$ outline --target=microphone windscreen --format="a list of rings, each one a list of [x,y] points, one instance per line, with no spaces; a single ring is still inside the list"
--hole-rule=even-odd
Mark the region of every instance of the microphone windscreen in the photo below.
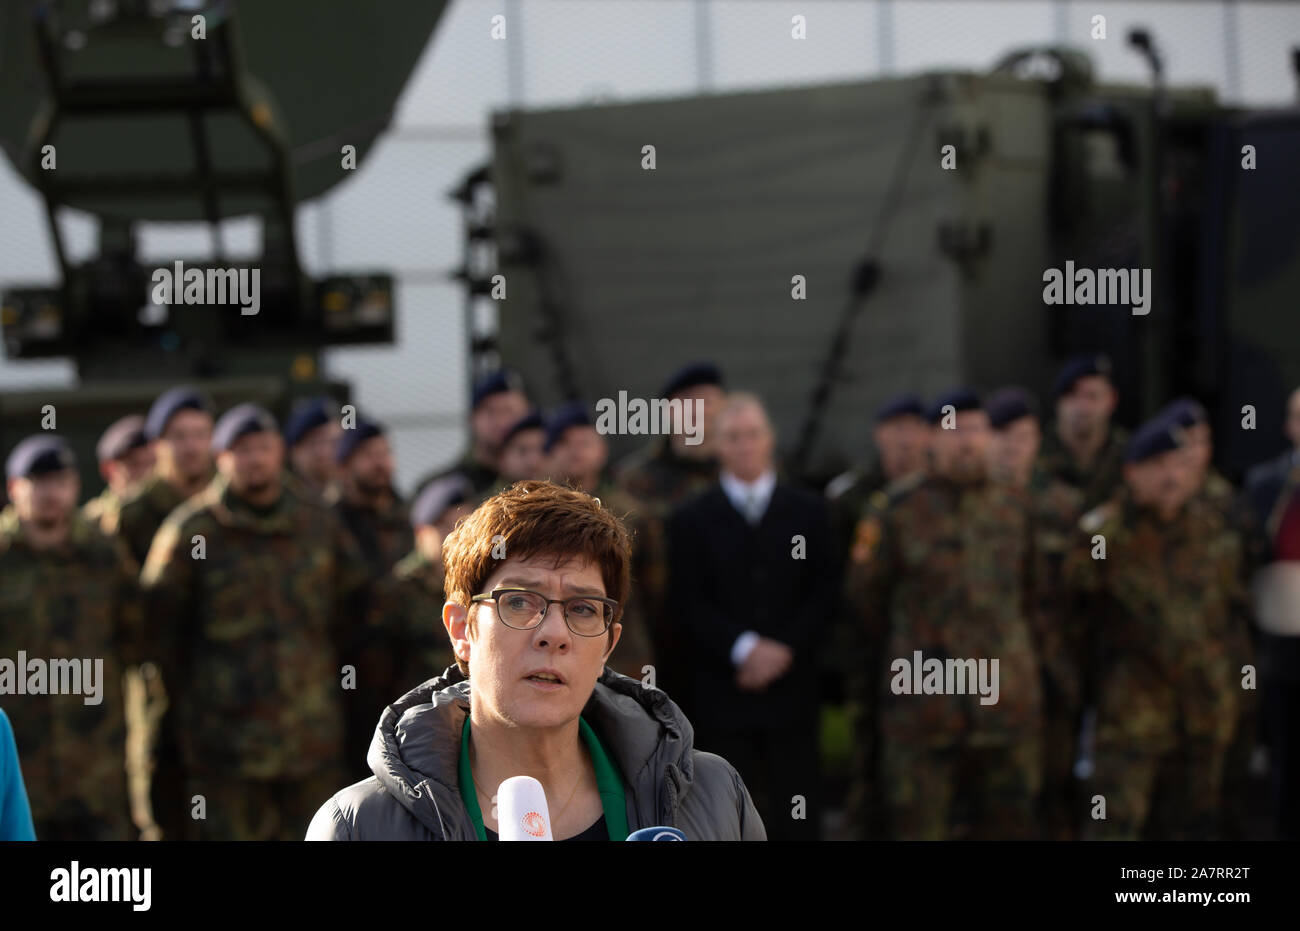
[[[553,841],[547,803],[542,784],[531,776],[517,776],[503,780],[498,789],[498,817],[499,839],[503,841]]]
[[[677,828],[662,826],[655,826],[641,829],[631,833],[625,840],[629,842],[656,841],[687,841],[685,834]]]

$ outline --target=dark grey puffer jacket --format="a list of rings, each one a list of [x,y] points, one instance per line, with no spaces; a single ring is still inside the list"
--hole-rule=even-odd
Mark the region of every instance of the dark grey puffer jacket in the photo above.
[[[469,712],[469,683],[454,665],[384,709],[366,760],[375,775],[339,791],[319,809],[308,829],[306,840],[475,840],[475,830],[457,787],[462,725]],[[624,775],[629,830],[661,825],[677,827],[691,840],[766,840],[765,828],[737,771],[722,757],[693,749],[693,727],[663,691],[643,688],[640,682],[606,668],[582,713]]]

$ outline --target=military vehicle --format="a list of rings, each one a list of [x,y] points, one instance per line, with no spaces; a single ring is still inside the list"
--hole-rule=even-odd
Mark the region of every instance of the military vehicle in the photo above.
[[[404,0],[368,8],[343,0],[293,0],[238,4],[225,0],[26,0],[0,5],[0,147],[43,199],[60,279],[10,287],[0,297],[5,353],[12,359],[70,357],[77,366],[76,389],[0,393],[0,449],[51,423],[75,445],[87,490],[99,487],[93,452],[99,433],[118,415],[142,411],[163,388],[184,381],[205,387],[221,409],[239,400],[261,401],[283,416],[294,397],[327,392],[346,400],[348,385],[322,379],[318,355],[325,346],[393,341],[392,279],[380,269],[312,279],[301,267],[293,217],[297,204],[327,192],[365,159],[442,14],[444,0]],[[212,233],[211,255],[149,263],[138,256],[140,224],[150,221],[203,221]],[[162,271],[201,274],[209,285],[257,270],[257,312],[248,314],[221,292],[160,289]],[[99,220],[95,255],[74,263],[58,215],[67,207],[87,212]],[[223,219],[252,215],[261,219],[261,255],[231,261],[221,233]]]
[[[466,271],[472,293],[489,302],[494,274],[505,276],[497,336],[476,343],[478,354],[519,368],[540,401],[652,396],[666,374],[686,361],[707,356],[722,364],[732,385],[756,390],[768,401],[791,472],[820,481],[866,454],[871,410],[897,390],[931,395],[960,382],[986,390],[1016,382],[1046,395],[1061,360],[1078,351],[1109,352],[1122,398],[1119,420],[1132,424],[1178,393],[1205,400],[1221,438],[1220,463],[1234,474],[1278,449],[1285,392],[1300,382],[1300,320],[1288,312],[1300,281],[1300,110],[1248,111],[1222,106],[1210,88],[1167,88],[1151,36],[1135,31],[1129,42],[1153,65],[1151,86],[1099,84],[1083,51],[1053,47],[1012,51],[986,73],[947,72],[820,86],[496,113],[492,161],[466,183],[491,188],[496,213],[468,226],[471,242],[492,239],[496,260]],[[1150,303],[1045,304],[1045,273],[1069,268],[1150,270]],[[647,441],[643,436],[611,436],[615,456]],[[1255,407],[1257,430],[1240,430],[1243,404]],[[1255,167],[1243,168],[1244,145],[1255,145]]]

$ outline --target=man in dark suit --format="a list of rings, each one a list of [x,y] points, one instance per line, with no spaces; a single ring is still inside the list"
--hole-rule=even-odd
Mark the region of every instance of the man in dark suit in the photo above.
[[[1256,575],[1254,585],[1256,616],[1261,631],[1259,644],[1261,709],[1264,736],[1269,749],[1270,775],[1279,839],[1300,840],[1300,699],[1300,493],[1300,392],[1298,388],[1289,398],[1286,431],[1294,447],[1276,459],[1258,465],[1248,473],[1244,493],[1269,541],[1269,562]]]
[[[775,436],[761,401],[752,394],[730,395],[716,424],[720,480],[672,514],[669,533],[670,573],[669,597],[687,629],[693,688],[689,716],[696,726],[698,745],[731,760],[749,787],[772,839],[818,839],[820,799],[816,652],[831,613],[836,582],[829,523],[822,498],[777,480],[774,463]]]

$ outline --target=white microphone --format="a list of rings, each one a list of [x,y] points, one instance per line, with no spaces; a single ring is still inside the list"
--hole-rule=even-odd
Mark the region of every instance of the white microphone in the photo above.
[[[543,787],[537,779],[529,776],[516,776],[504,780],[499,786],[497,795],[499,839],[503,841],[553,841],[547,803]]]

